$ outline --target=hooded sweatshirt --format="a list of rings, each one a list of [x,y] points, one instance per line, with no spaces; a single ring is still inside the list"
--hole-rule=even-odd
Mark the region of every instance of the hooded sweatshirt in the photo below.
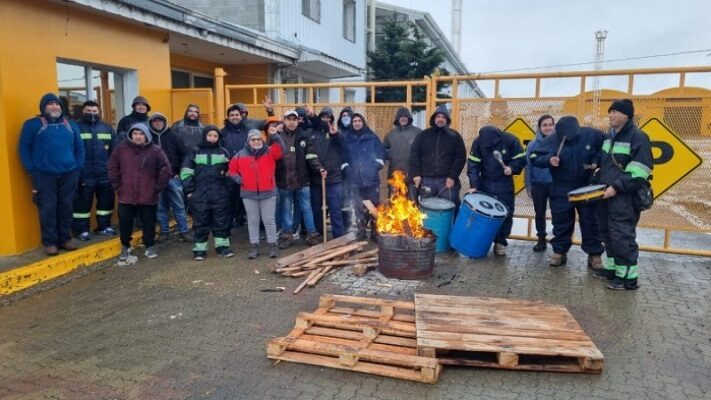
[[[321,185],[321,179],[320,170],[324,168],[327,172],[326,184],[343,182],[343,175],[342,171],[347,167],[346,149],[342,134],[338,132],[332,135],[329,131],[329,125],[321,120],[321,116],[328,116],[331,121],[334,121],[333,111],[329,108],[325,106],[321,111],[316,118],[312,118],[312,128],[308,133],[309,137],[307,145],[307,151],[306,158],[311,172],[310,177],[310,181],[311,185]]]
[[[207,133],[213,130],[220,132],[214,124],[203,127],[201,141],[186,158],[182,166],[180,175],[185,193],[190,194],[196,192],[191,199],[192,202],[224,202],[229,203],[228,188],[228,179],[227,171],[230,158],[228,151],[220,145],[219,138],[217,143],[211,143],[206,140]]]
[[[360,117],[363,122],[363,127],[357,131],[353,126],[344,135],[348,165],[346,172],[349,177],[349,181],[353,187],[361,188],[366,187],[379,186],[380,182],[379,171],[384,167],[384,149],[379,137],[368,127],[364,117],[358,113],[354,113],[353,118]]]
[[[62,115],[55,119],[45,114],[45,108],[50,101],[55,101],[62,104],[58,97],[51,92],[42,97],[39,104],[40,114],[36,117],[26,120],[22,128],[20,136],[19,149],[20,158],[24,168],[31,174],[38,172],[57,174],[63,174],[71,172],[83,166],[85,159],[85,151],[80,134],[80,130],[76,123],[66,118],[62,107]]]
[[[167,120],[161,113],[155,113],[149,118],[148,125],[153,136],[153,140],[156,145],[161,148],[166,155],[170,163],[173,176],[177,176],[179,173],[184,159],[187,153],[186,148],[181,138],[171,131],[167,124]],[[159,131],[154,130],[152,126],[152,122],[159,119],[162,120],[164,124],[164,128]]]
[[[457,182],[466,162],[466,149],[461,135],[456,131],[450,128],[451,120],[449,113],[445,106],[439,106],[430,118],[430,127],[419,133],[412,145],[409,167],[409,177],[413,178],[417,176],[441,178],[445,177],[450,178]],[[445,115],[447,123],[442,127],[437,127],[434,122],[435,118],[439,114]]]
[[[148,113],[151,109],[150,105],[148,101],[144,96],[138,96],[134,98],[132,103],[133,111],[128,115],[123,117],[119,122],[117,126],[117,132],[119,136],[126,136],[127,130],[135,124],[140,122],[144,123],[148,121]],[[138,113],[135,109],[135,105],[140,103],[144,103],[147,107],[147,113]]]
[[[118,196],[119,203],[134,205],[152,205],[157,204],[158,194],[165,189],[172,175],[169,162],[163,151],[152,142],[152,136],[148,127],[141,122],[128,129],[127,136],[127,141],[118,146],[112,153],[108,163],[109,179]],[[133,141],[133,136],[131,132],[135,129],[141,130],[146,137],[146,143],[140,144]]]
[[[526,163],[525,153],[517,137],[507,132],[503,132],[494,126],[486,126],[480,129],[478,137],[473,141],[468,159],[468,165],[467,174],[469,179],[470,187],[482,192],[495,195],[514,195],[514,189],[513,176],[521,173]],[[498,151],[501,155],[503,164],[511,168],[513,175],[505,175],[503,165],[494,157],[494,151]]]
[[[389,161],[388,166],[388,176],[392,177],[393,171],[400,170],[407,173],[412,145],[416,137],[423,130],[412,125],[413,118],[409,110],[403,107],[398,110],[395,116],[394,124],[395,126],[386,136],[383,144],[385,153],[385,158]],[[400,126],[399,119],[403,116],[407,117],[409,122],[406,126]]]

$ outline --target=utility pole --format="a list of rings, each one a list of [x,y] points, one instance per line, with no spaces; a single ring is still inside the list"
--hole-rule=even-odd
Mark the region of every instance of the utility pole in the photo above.
[[[462,0],[452,0],[452,44],[455,50],[458,55],[460,54],[461,46],[461,33],[462,11]]]

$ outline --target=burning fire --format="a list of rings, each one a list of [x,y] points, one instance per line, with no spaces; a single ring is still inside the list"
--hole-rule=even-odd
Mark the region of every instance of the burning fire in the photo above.
[[[389,201],[389,205],[382,204],[378,207],[377,230],[380,233],[394,235],[405,235],[417,238],[421,238],[425,237],[425,232],[422,221],[426,217],[407,196],[407,185],[405,182],[405,174],[401,171],[395,171],[392,178],[388,180],[388,184],[392,187],[393,193]]]

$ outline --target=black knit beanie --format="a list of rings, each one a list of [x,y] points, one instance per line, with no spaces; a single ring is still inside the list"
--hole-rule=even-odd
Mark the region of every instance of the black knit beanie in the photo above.
[[[634,118],[634,106],[632,101],[628,99],[622,99],[620,100],[615,100],[609,108],[608,113],[613,110],[615,110],[624,114],[627,115],[630,120]]]

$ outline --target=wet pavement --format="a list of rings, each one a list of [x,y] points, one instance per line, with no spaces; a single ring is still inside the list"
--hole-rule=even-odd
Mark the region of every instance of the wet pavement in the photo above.
[[[192,261],[189,244],[172,241],[158,245],[160,257],[152,261],[140,256],[138,264],[124,268],[109,262],[83,269],[61,279],[0,300],[0,398],[5,399],[537,399],[711,399],[711,258],[644,253],[640,256],[640,291],[612,292],[590,275],[585,265],[586,257],[577,246],[569,254],[568,266],[556,269],[546,266],[550,249],[544,254],[531,252],[531,242],[512,241],[506,257],[469,260],[452,253],[438,255],[435,275],[425,281],[402,281],[385,278],[373,271],[359,279],[343,268],[295,296],[290,293],[301,281],[269,273],[265,246],[258,260],[246,260],[246,244],[236,246],[236,258],[223,260],[211,253],[205,262]],[[435,386],[357,373],[283,362],[277,364],[266,358],[266,340],[287,333],[293,326],[296,313],[316,309],[320,294],[331,293],[411,300],[418,293],[536,299],[565,305],[605,355],[605,369],[601,375],[542,373],[446,367]],[[287,287],[284,293],[260,292],[260,288]],[[246,243],[246,232],[238,232],[236,242]]]

